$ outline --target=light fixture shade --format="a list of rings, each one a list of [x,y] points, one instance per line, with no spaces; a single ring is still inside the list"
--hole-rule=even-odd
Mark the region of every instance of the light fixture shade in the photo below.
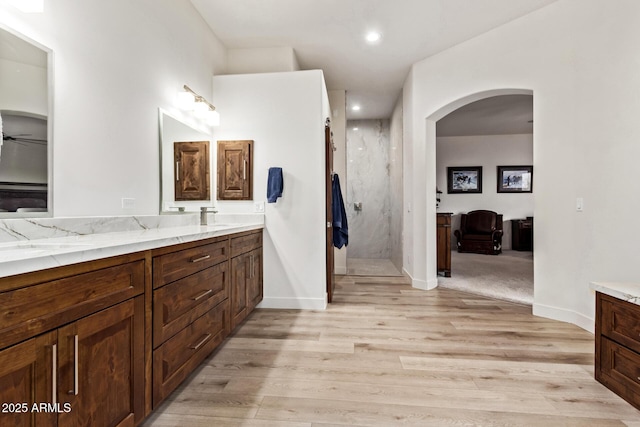
[[[205,102],[200,101],[196,101],[194,105],[194,109],[193,110],[196,117],[202,118],[206,118],[209,107]]]
[[[207,114],[207,123],[212,126],[219,126],[220,124],[220,115],[217,111],[213,110],[209,110]]]
[[[44,13],[44,0],[11,0],[11,4],[16,8],[22,12],[27,13]]]
[[[193,110],[195,101],[194,96],[190,93],[186,91],[179,91],[177,94],[177,103],[179,108],[183,110],[189,111]]]

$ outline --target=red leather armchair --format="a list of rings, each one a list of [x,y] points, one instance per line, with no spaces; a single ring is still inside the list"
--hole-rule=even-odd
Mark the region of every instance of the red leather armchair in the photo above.
[[[457,239],[457,246],[458,252],[478,253],[496,255],[502,252],[503,221],[502,214],[487,210],[475,210],[461,216],[460,229],[454,232]]]

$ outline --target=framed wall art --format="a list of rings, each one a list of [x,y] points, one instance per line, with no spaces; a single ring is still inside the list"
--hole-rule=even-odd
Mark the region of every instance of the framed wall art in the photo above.
[[[497,166],[497,193],[532,193],[533,173],[533,166]]]
[[[467,167],[447,167],[447,184],[448,194],[465,193],[482,193],[482,166],[471,166]]]

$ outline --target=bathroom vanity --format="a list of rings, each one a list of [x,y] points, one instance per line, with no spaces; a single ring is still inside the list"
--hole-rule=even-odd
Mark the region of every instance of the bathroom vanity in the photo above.
[[[0,288],[0,403],[4,404],[0,425],[64,426],[69,425],[137,425],[195,369],[262,300],[262,224],[238,224],[219,226],[190,226],[26,241],[0,244]],[[35,411],[34,405],[41,406],[47,410]]]
[[[595,378],[600,382],[638,409],[640,409],[640,284],[622,283],[592,283],[591,288],[596,291],[595,356]]]

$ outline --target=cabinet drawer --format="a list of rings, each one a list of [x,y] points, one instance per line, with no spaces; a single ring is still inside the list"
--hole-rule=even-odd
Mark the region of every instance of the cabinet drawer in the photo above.
[[[600,299],[601,331],[602,334],[617,342],[630,348],[635,351],[640,353],[640,306],[628,302],[613,298],[598,292]]]
[[[153,302],[153,328],[154,348],[158,346],[228,297],[229,289],[228,262],[223,262],[165,286],[154,291]]]
[[[227,335],[229,319],[228,299],[221,303],[168,340],[153,353],[153,406],[155,407],[177,387],[223,340]]]
[[[143,293],[144,289],[144,260],[140,260],[51,281],[36,284],[0,294],[0,348],[4,347],[57,327]]]
[[[230,242],[231,248],[230,252],[231,252],[230,256],[233,257],[253,250],[262,246],[262,231],[258,231],[260,232],[256,232],[242,236],[236,237],[232,237]]]
[[[610,389],[637,408],[640,408],[640,355],[602,336],[600,348],[600,367],[596,369],[596,378]]]
[[[215,265],[228,259],[228,240],[224,240],[218,242],[187,249],[155,257],[153,260],[153,287],[156,288],[164,285]]]

